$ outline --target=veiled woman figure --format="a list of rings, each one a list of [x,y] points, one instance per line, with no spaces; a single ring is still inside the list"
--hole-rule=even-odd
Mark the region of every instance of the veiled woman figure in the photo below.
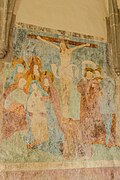
[[[17,59],[13,59],[11,66],[12,71],[9,77],[9,78],[6,79],[6,82],[4,87],[7,88],[14,83],[16,83],[17,80],[20,79],[20,76],[21,78],[26,71],[26,64],[23,58],[19,58]]]
[[[26,109],[27,95],[23,90],[26,83],[26,80],[24,78],[20,78],[15,86],[14,90],[11,91],[7,96],[7,93],[5,98],[4,105],[4,114],[2,130],[2,134],[3,138],[7,138],[9,137],[17,131],[22,131],[27,129],[28,128],[26,120]]]
[[[30,57],[28,61],[28,65],[29,69],[28,70],[25,74],[26,80],[27,78],[27,83],[25,87],[25,91],[28,93],[31,81],[34,80],[36,80],[40,82],[41,76],[41,72],[42,64],[40,59],[36,56],[32,57]]]
[[[42,88],[39,83],[35,80],[34,80],[32,81],[31,81],[29,93],[28,97],[27,106],[27,112],[29,116],[30,124],[32,132],[32,134],[34,137],[34,143],[33,141],[30,145],[29,143],[29,147],[34,147],[32,146],[38,145],[44,142],[47,142],[49,138],[48,135],[48,127],[47,116],[45,104],[45,101],[47,94]]]
[[[48,118],[48,122],[49,128],[48,126],[49,132],[49,151],[54,154],[61,154],[61,153],[60,149],[63,142],[63,134],[61,124],[62,112],[61,114],[60,102],[57,90],[56,89],[54,86],[54,77],[52,72],[44,71],[42,74],[41,83],[43,88],[47,93],[49,98],[47,104],[47,111],[49,115]]]
[[[16,80],[17,82],[19,78],[20,79],[23,75],[25,71],[24,66],[21,64],[17,64],[14,68],[10,76],[6,81],[5,86],[5,88],[7,88],[14,83],[16,83]]]

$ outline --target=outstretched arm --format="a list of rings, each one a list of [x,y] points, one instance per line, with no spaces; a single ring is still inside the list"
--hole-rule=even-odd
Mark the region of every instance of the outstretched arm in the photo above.
[[[72,52],[78,49],[85,47],[90,47],[90,44],[87,43],[87,44],[80,45],[70,49],[71,53]]]
[[[50,41],[45,40],[39,36],[37,36],[37,39],[42,41],[43,42],[47,43],[47,44],[52,46],[58,49],[60,49],[58,46],[53,43],[49,42]]]

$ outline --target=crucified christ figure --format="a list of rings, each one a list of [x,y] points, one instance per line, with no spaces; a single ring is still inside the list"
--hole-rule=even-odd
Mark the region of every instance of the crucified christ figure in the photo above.
[[[57,66],[55,64],[51,64],[51,68],[54,75],[54,76],[60,80],[61,97],[62,101],[62,116],[66,118],[70,118],[69,115],[69,103],[70,91],[70,87],[71,83],[74,78],[78,78],[79,74],[79,70],[77,66],[73,64],[70,64],[71,56],[73,52],[74,51],[78,49],[86,47],[90,47],[92,45],[85,43],[87,44],[83,44],[76,46],[72,47],[74,48],[69,48],[66,44],[64,40],[62,40],[58,46],[55,44],[49,41],[49,39],[47,40],[40,36],[37,36],[33,38],[35,38],[42,41],[43,42],[47,43],[47,44],[52,46],[59,50],[60,54],[60,65],[58,69],[58,75],[57,72]]]

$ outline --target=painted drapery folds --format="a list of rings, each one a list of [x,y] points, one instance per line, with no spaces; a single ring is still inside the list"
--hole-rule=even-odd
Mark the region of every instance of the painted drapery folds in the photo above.
[[[107,44],[101,39],[69,32],[59,31],[27,25],[18,24],[14,30],[13,57],[11,63],[5,63],[4,72],[3,114],[3,118],[1,132],[2,141],[0,147],[1,154],[0,159],[1,162],[64,162],[87,160],[91,161],[98,160],[106,160],[119,159],[120,150],[118,145],[116,142],[116,109],[115,102],[116,90],[116,85],[109,66],[108,59]]]

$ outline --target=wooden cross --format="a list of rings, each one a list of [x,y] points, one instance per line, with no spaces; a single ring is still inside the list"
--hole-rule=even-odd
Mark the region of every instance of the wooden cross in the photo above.
[[[65,39],[57,38],[50,37],[46,36],[40,36],[42,39],[47,41],[52,42],[61,43],[63,41],[67,44],[77,46],[87,44],[89,43],[77,42]],[[36,39],[37,39],[38,35],[33,34],[29,34],[28,33],[27,38]],[[99,46],[95,44],[91,44],[91,42],[89,47],[92,48],[96,48]]]

